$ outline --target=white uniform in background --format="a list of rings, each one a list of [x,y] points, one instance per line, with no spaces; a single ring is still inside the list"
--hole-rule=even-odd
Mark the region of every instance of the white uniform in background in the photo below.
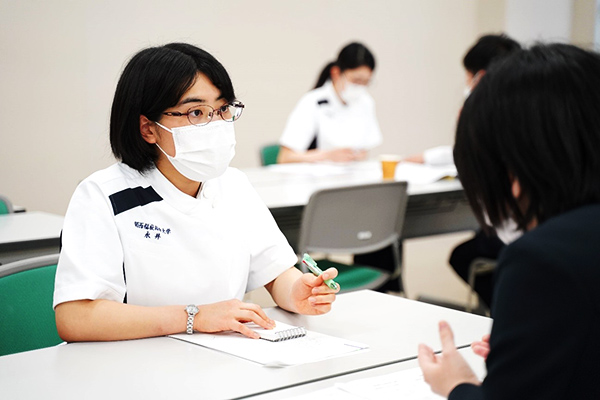
[[[434,166],[446,166],[454,164],[453,155],[453,150],[452,146],[439,146],[429,149],[425,150],[423,154],[424,162],[426,164]]]
[[[124,164],[118,163],[104,170],[94,173],[80,184],[72,197],[65,219],[62,236],[62,247],[55,283],[54,306],[63,302],[84,299],[105,299],[147,306],[197,304],[205,304],[237,298],[241,300],[246,292],[265,285],[297,262],[297,257],[278,227],[269,211],[252,187],[244,174],[232,167],[219,177],[205,182],[196,199],[178,190],[155,168],[142,175]]]
[[[298,152],[303,152],[309,149],[310,144],[317,138],[317,148],[321,150],[329,150],[347,148],[358,150],[369,150],[381,144],[382,137],[375,113],[375,104],[373,99],[368,93],[356,101],[348,104],[342,103],[336,93],[331,81],[327,81],[324,85],[307,93],[302,97],[289,117],[279,144]]]

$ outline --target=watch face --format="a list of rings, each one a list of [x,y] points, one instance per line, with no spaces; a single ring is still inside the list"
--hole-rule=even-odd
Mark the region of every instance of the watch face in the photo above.
[[[197,306],[193,305],[189,305],[185,307],[186,312],[187,312],[194,315],[199,311]]]

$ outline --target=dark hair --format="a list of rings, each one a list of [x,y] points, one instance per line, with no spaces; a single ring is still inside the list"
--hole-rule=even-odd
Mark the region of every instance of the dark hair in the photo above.
[[[172,43],[163,46],[148,48],[139,52],[129,61],[118,82],[111,110],[110,125],[110,139],[112,151],[115,157],[132,168],[142,172],[152,167],[157,157],[156,146],[148,143],[141,136],[139,119],[142,114],[152,121],[157,121],[165,110],[176,105],[184,94],[194,83],[199,72],[205,75],[221,93],[221,97],[227,101],[235,100],[234,90],[228,74],[220,62],[207,52],[189,44],[181,43]]]
[[[520,44],[504,34],[498,35],[487,35],[480,37],[476,44],[471,47],[464,57],[463,62],[465,69],[473,74],[475,74],[481,70],[486,70],[493,61],[502,58],[515,51],[521,49]]]
[[[600,202],[600,79],[600,55],[566,44],[536,45],[529,50],[521,50],[493,65],[487,72],[465,102],[457,127],[454,155],[457,170],[470,203],[480,223],[485,227],[483,213],[487,213],[492,224],[497,227],[510,218],[514,219],[522,230],[535,220],[540,223],[554,216],[583,205]],[[521,201],[514,200],[511,185],[512,178],[517,178],[521,188]]]
[[[338,66],[342,72],[349,69],[354,69],[362,66],[366,66],[373,70],[375,69],[375,58],[368,48],[360,43],[354,42],[345,46],[340,52],[336,61],[328,63],[320,74],[314,89],[323,86],[326,81],[331,78],[330,71],[333,66]]]

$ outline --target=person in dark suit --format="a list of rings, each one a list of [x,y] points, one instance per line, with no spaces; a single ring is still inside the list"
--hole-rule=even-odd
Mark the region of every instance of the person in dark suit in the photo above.
[[[455,348],[450,326],[442,321],[439,326],[443,351],[437,356],[426,344],[419,345],[419,361],[425,380],[435,392],[450,399],[600,399],[600,386],[596,382],[600,352],[597,341],[600,336],[600,299],[596,293],[600,284],[600,129],[600,55],[567,44],[551,44],[518,51],[490,68],[465,103],[457,128],[454,157],[465,191],[475,214],[484,229],[490,224],[497,228],[504,226],[510,221],[524,234],[501,253],[496,273],[492,315],[494,319],[491,335],[472,345],[475,352],[487,358],[487,376],[481,383]]]

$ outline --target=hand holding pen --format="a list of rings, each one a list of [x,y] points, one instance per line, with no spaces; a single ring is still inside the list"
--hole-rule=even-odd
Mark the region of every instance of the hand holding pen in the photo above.
[[[324,273],[318,266],[316,262],[306,253],[303,256],[302,263],[317,277]],[[327,279],[323,281],[328,287],[336,291],[340,289],[339,285],[332,279]]]
[[[308,262],[312,261],[311,266],[306,268],[311,269],[312,273],[304,273],[294,282],[290,296],[290,299],[294,305],[292,310],[301,314],[312,315],[319,315],[329,312],[339,290],[339,285],[332,280],[337,276],[337,270],[334,268],[330,268],[325,271],[321,271],[318,267],[314,268],[317,264],[309,257],[305,260]]]

